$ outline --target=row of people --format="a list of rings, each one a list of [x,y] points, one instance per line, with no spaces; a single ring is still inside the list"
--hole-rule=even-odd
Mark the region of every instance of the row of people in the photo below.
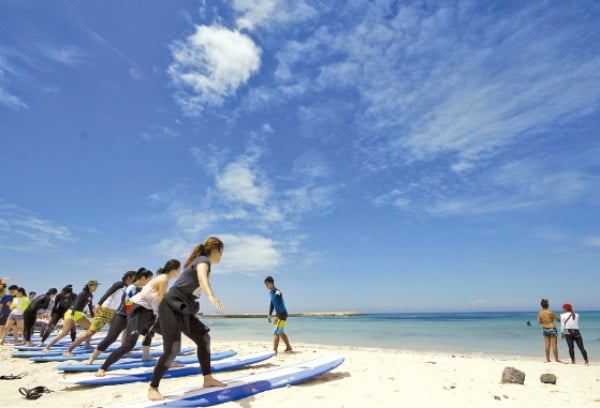
[[[222,387],[226,385],[211,375],[211,347],[209,329],[198,317],[199,307],[198,298],[203,292],[218,312],[224,307],[214,293],[210,281],[211,266],[220,262],[224,247],[223,241],[215,237],[209,237],[204,243],[197,245],[181,268],[180,262],[174,259],[170,260],[154,274],[145,268],[125,273],[120,281],[114,283],[94,307],[93,296],[99,284],[96,280],[90,280],[78,295],[72,292],[72,286],[66,286],[58,295],[56,289],[51,289],[44,295],[36,299],[24,309],[24,330],[26,343],[31,345],[31,335],[29,329],[35,321],[38,311],[54,303],[48,328],[43,334],[41,340],[43,344],[60,319],[64,320],[61,332],[50,341],[43,351],[47,351],[71,332],[72,343],[63,354],[71,357],[75,348],[85,342],[89,349],[92,337],[109,323],[108,334],[96,347],[86,363],[90,364],[122,335],[121,345],[108,355],[96,375],[104,376],[107,369],[134,348],[140,336],[144,336],[144,359],[150,359],[149,349],[154,332],[161,334],[163,343],[163,353],[158,360],[154,370],[148,393],[150,400],[162,400],[159,390],[160,381],[170,367],[177,366],[175,359],[181,349],[181,335],[185,333],[196,345],[196,353],[204,378],[204,387]],[[271,295],[268,320],[275,311],[274,348],[276,352],[280,338],[286,345],[286,351],[292,350],[284,330],[287,313],[281,292],[275,287],[273,278],[269,277],[264,282]],[[75,324],[87,330],[75,339],[74,332]],[[92,317],[91,321],[83,314],[87,307]],[[25,292],[17,290],[17,295],[11,304],[16,304],[15,299]],[[176,280],[170,288],[168,283],[172,280]]]

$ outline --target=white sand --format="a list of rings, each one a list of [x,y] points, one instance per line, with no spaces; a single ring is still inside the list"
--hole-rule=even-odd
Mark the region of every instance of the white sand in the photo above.
[[[249,368],[214,374],[219,379],[232,378],[303,361],[330,354],[343,354],[346,358],[346,362],[330,373],[301,385],[266,392],[242,400],[221,405],[225,408],[236,407],[348,407],[536,407],[600,407],[600,363],[591,366],[547,363],[529,358],[515,358],[486,355],[456,355],[428,352],[414,352],[378,349],[296,344],[294,353],[281,355]],[[148,383],[140,383],[92,388],[70,388],[58,382],[61,375],[54,369],[59,363],[34,364],[25,359],[10,358],[11,349],[3,348],[0,352],[0,375],[26,373],[22,380],[0,381],[0,407],[105,407],[142,398],[146,395]],[[213,351],[237,350],[240,355],[270,350],[270,343],[213,341]],[[162,380],[161,389],[163,393],[189,388],[201,384],[201,376]],[[526,372],[525,385],[500,384],[501,373],[505,366],[512,366]],[[42,396],[38,401],[26,401],[17,391],[19,387],[32,387],[44,385],[57,392]],[[557,385],[542,384],[539,379],[542,373],[554,373],[558,379]]]

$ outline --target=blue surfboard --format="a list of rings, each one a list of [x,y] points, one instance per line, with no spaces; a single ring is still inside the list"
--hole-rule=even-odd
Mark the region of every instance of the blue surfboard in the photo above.
[[[344,362],[344,357],[338,356],[329,356],[289,366],[267,371],[257,374],[246,376],[224,381],[228,386],[224,388],[203,388],[199,387],[167,394],[164,401],[156,402],[144,400],[117,406],[113,408],[137,408],[172,407],[205,407],[237,400],[263,392],[287,386],[301,383],[326,373],[334,369]]]
[[[20,345],[16,345],[12,347],[18,351],[39,351],[43,350],[46,346],[32,346]],[[60,342],[56,344],[50,348],[51,350],[66,349],[71,345],[71,340]],[[92,345],[96,345],[101,342],[103,338],[97,338],[99,339],[94,338],[90,343]],[[85,348],[84,344],[82,344],[76,348]]]
[[[143,368],[141,369],[135,369],[131,370],[126,374],[107,373],[104,377],[86,376],[74,376],[66,378],[60,380],[60,382],[77,385],[94,386],[123,384],[150,380],[154,370],[150,368]],[[275,352],[264,352],[248,356],[225,359],[211,364],[211,372],[217,372],[237,368],[263,361],[275,356]],[[194,364],[190,364],[183,367],[169,369],[163,377],[163,379],[173,378],[192,375],[202,374],[202,371],[197,362]]]
[[[11,354],[12,357],[23,358],[39,357],[48,356],[56,356],[61,355],[66,349],[53,349],[49,352],[37,351],[29,351],[15,352]],[[76,355],[81,354],[91,354],[95,348],[76,348],[71,352]],[[107,348],[106,352],[111,352],[115,350],[120,347],[120,344],[113,344]],[[155,342],[150,345],[150,347],[154,347],[163,345],[159,342]],[[141,343],[137,343],[139,344],[133,349],[136,350],[141,349],[142,347]]]
[[[120,360],[109,367],[108,371],[123,369],[129,369],[145,367],[154,367],[158,360]],[[101,367],[102,363],[95,363],[90,365],[82,364],[73,364],[61,365],[57,367],[57,370],[65,372],[95,372]],[[227,351],[223,352],[211,353],[211,361],[216,361],[231,357],[237,354],[235,351]],[[176,357],[175,362],[182,364],[192,364],[197,362],[197,354],[192,354],[194,355]]]
[[[89,359],[89,354],[80,354],[72,357],[68,357],[60,355],[41,356],[35,357],[31,357],[30,360],[37,363],[46,362],[54,362],[77,361],[84,361]],[[133,351],[126,354],[122,358],[143,358],[143,351]],[[159,357],[163,354],[163,350],[162,349],[158,350],[150,350],[150,357]],[[191,352],[195,350],[194,348],[185,348],[180,350],[180,354],[185,354]],[[98,359],[105,359],[111,353],[103,353],[98,356]]]

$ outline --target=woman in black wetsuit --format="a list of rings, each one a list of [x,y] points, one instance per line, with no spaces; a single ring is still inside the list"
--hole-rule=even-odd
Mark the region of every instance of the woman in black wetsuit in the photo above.
[[[175,282],[165,295],[158,308],[158,319],[163,342],[163,348],[164,352],[156,364],[148,393],[148,398],[155,401],[164,399],[158,390],[160,381],[180,351],[181,345],[181,333],[183,333],[197,345],[197,354],[204,378],[204,387],[224,387],[225,384],[215,379],[211,374],[209,328],[200,321],[197,316],[199,309],[197,301],[201,292],[205,292],[212,305],[220,311],[223,307],[220,301],[216,298],[211,286],[209,278],[211,265],[219,263],[223,252],[224,245],[222,241],[214,237],[210,237],[204,243],[197,245],[184,265],[184,269]]]
[[[24,338],[26,346],[31,346],[31,336],[32,338],[34,324],[36,323],[38,311],[40,310],[47,309],[57,293],[57,288],[51,288],[46,294],[35,298],[29,305],[25,311],[23,315],[24,319]]]
[[[64,315],[63,327],[61,333],[54,337],[52,341],[41,351],[45,352],[49,352],[51,347],[68,334],[71,329],[76,324],[85,329],[89,329],[90,322],[84,314],[83,311],[87,306],[92,316],[94,315],[93,306],[93,294],[96,290],[99,284],[96,280],[89,280],[82,290],[77,296],[71,306]],[[86,345],[89,349],[89,338]]]
[[[46,327],[41,339],[41,346],[54,330],[57,324],[71,306],[77,295],[72,289],[72,285],[69,284],[62,289],[60,294],[55,297],[54,305],[51,314],[50,322]],[[76,337],[76,330],[75,326],[72,326],[71,331],[71,338],[73,342]]]

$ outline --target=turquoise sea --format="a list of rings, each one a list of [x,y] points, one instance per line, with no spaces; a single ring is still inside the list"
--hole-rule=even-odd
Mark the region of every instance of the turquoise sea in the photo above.
[[[292,317],[287,321],[286,330],[293,346],[293,342],[415,350],[444,351],[470,353],[487,353],[539,357],[544,357],[542,330],[536,322],[537,312],[434,313],[374,314],[351,317]],[[271,342],[272,336],[272,326],[268,324],[266,318],[204,318],[203,320],[211,329],[211,336],[217,340],[242,340]],[[580,312],[580,325],[585,345],[591,362],[600,360],[600,311]],[[568,350],[565,341],[559,338],[559,355],[562,360],[568,359]],[[576,348],[576,359],[581,362],[581,357]],[[531,326],[527,326],[527,321],[531,321]]]

